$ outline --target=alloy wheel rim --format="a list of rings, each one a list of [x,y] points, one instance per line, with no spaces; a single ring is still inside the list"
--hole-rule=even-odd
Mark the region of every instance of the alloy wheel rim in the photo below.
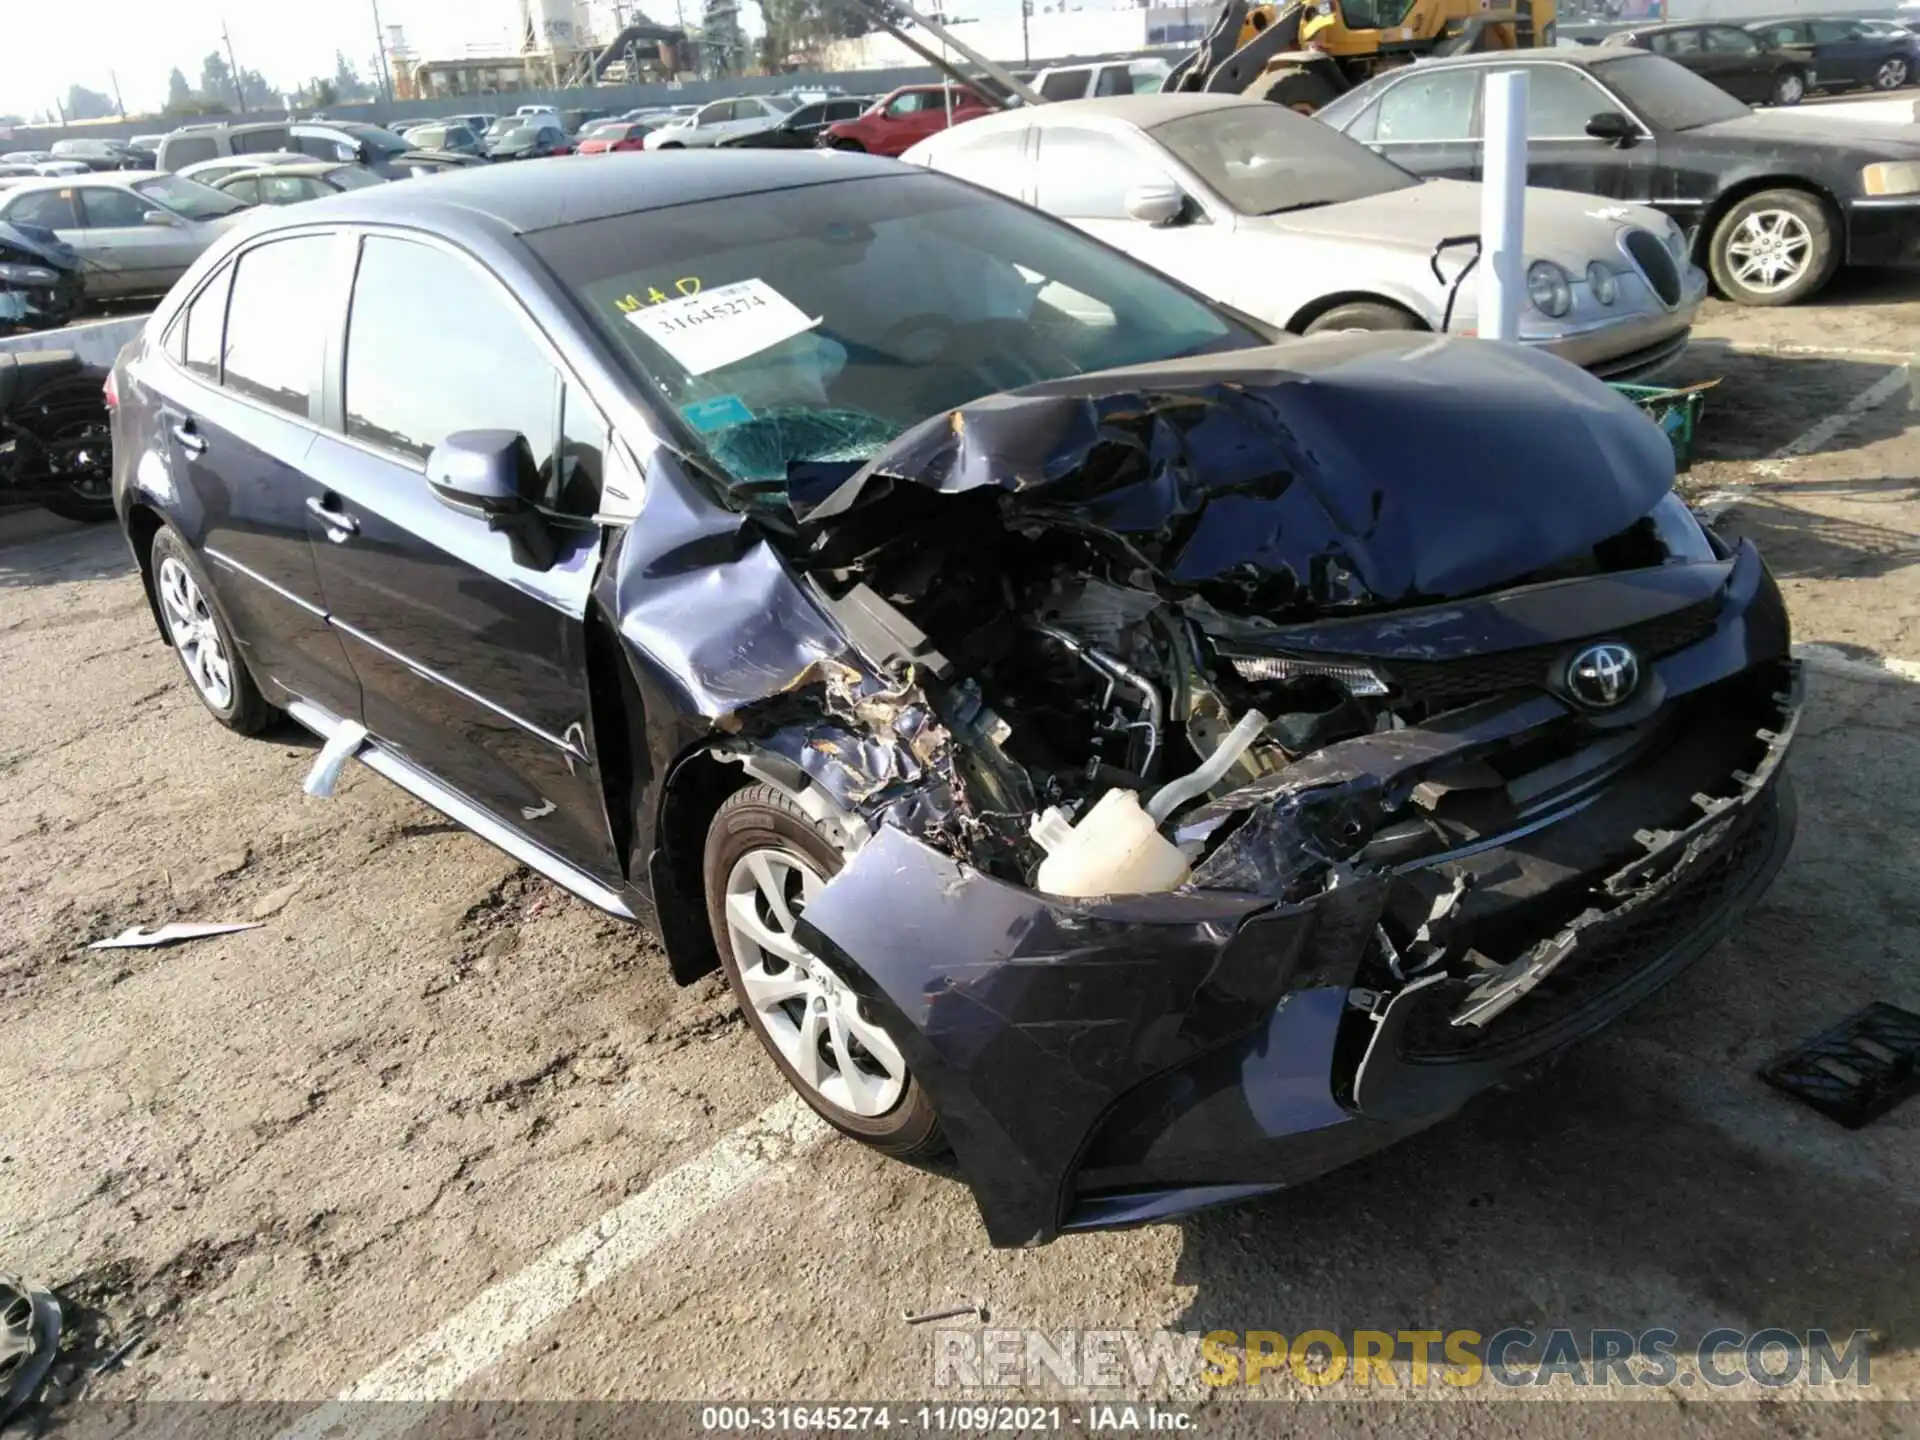
[[[1733,276],[1742,286],[1759,293],[1776,293],[1802,280],[1812,261],[1813,246],[1810,229],[1801,217],[1787,210],[1759,210],[1745,217],[1728,242],[1727,253]]]
[[[799,943],[793,931],[801,913],[827,882],[809,861],[790,849],[760,848],[741,856],[727,876],[724,905],[729,938],[741,986],[768,1039],[806,1086],[832,1107],[866,1119],[884,1115],[899,1103],[908,1078],[905,1063],[888,1035],[860,1012],[860,1001],[828,967]]]
[[[225,651],[208,603],[190,572],[178,559],[168,556],[160,564],[157,584],[168,631],[197,689],[214,709],[226,710],[234,697],[231,662]]]
[[[1879,89],[1898,89],[1907,79],[1907,65],[1897,58],[1884,61],[1875,78]]]
[[[1782,78],[1779,89],[1779,97],[1782,103],[1793,104],[1803,97],[1804,91],[1803,81],[1796,75],[1789,75]]]
[[[67,481],[69,487],[78,497],[93,500],[110,498],[111,493],[111,438],[109,426],[95,422],[88,422],[58,436],[49,444],[48,467],[52,474]]]

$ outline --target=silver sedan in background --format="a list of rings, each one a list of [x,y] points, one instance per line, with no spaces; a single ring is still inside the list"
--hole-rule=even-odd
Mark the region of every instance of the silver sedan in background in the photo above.
[[[1454,285],[1475,254],[1481,202],[1479,184],[1443,180],[1424,182],[1365,147],[1279,105],[1235,95],[1176,93],[1063,102],[1002,112],[933,135],[902,156],[1036,205],[1216,299],[1283,329],[1305,334],[1334,329],[1477,331],[1476,280]],[[1519,337],[1611,379],[1646,379],[1682,353],[1707,286],[1675,224],[1655,210],[1567,192],[1529,188],[1524,216],[1528,290]]]
[[[67,180],[38,180],[17,184],[0,195],[0,220],[51,229],[82,256],[85,291],[89,299],[163,295],[203,251],[250,207],[215,190],[182,177],[144,172],[108,172]]]

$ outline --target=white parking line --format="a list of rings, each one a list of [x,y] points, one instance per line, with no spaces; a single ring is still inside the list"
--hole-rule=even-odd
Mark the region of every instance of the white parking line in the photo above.
[[[1882,683],[1920,683],[1920,663],[1870,653],[1865,656],[1854,656],[1835,646],[1813,642],[1793,646],[1793,655],[1811,669],[1847,678]]]
[[[317,1440],[336,1435],[361,1440],[388,1440],[425,1420],[428,1405],[451,1398],[459,1388],[583,1297],[680,1236],[718,1205],[772,1169],[792,1163],[833,1133],[799,1098],[789,1095],[730,1133],[705,1152],[670,1171],[575,1234],[558,1243],[524,1269],[485,1290],[440,1325],[280,1433],[275,1440]]]

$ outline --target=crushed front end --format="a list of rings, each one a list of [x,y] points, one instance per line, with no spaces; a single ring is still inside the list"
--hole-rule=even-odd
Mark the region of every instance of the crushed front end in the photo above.
[[[1324,342],[1033,387],[930,420],[853,473],[792,476],[795,520],[776,541],[828,634],[845,637],[765,701],[728,717],[721,752],[833,817],[846,862],[807,907],[799,933],[865,1000],[934,1102],[996,1245],[1040,1243],[1065,1230],[1137,1222],[1304,1180],[1442,1117],[1500,1076],[1603,1025],[1706,950],[1771,881],[1793,836],[1793,802],[1782,771],[1800,705],[1783,603],[1756,552],[1711,538],[1671,493],[1672,455],[1662,435],[1603,385],[1554,360],[1487,344],[1345,336]]]

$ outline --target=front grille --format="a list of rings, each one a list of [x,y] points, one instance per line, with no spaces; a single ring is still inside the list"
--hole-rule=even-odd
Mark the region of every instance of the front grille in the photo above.
[[[1435,1002],[1413,1016],[1402,1035],[1401,1056],[1410,1061],[1458,1061],[1514,1046],[1598,1002],[1673,951],[1731,902],[1751,881],[1773,849],[1781,816],[1774,797],[1766,794],[1747,805],[1717,849],[1663,895],[1620,918],[1598,920],[1582,931],[1578,947],[1521,999],[1482,1027],[1452,1025],[1453,1002]]]
[[[1670,307],[1678,303],[1682,293],[1682,279],[1679,267],[1672,254],[1659,238],[1647,230],[1635,228],[1625,232],[1622,243],[1625,250],[1664,304]]]
[[[1406,701],[1434,705],[1468,702],[1512,690],[1547,687],[1554,664],[1579,642],[1563,642],[1438,661],[1393,660],[1365,661]],[[1715,597],[1625,628],[1615,637],[1630,645],[1644,658],[1655,659],[1693,645],[1714,632],[1722,602]]]

